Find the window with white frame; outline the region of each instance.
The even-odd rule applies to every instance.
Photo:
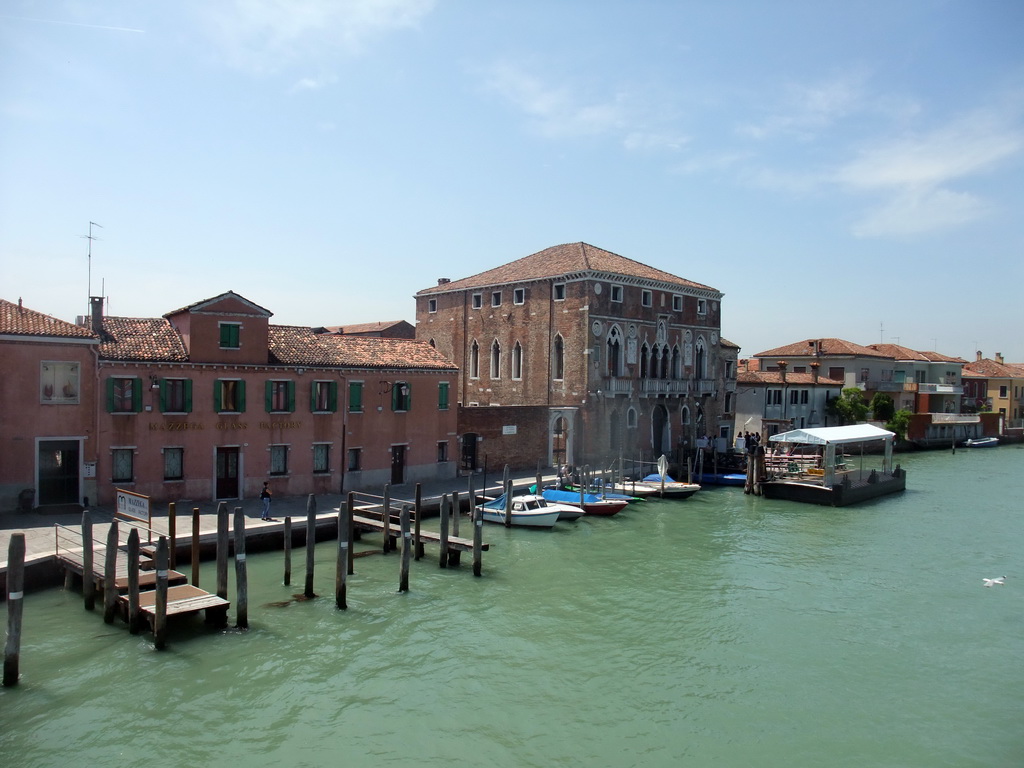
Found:
[[[490,379],[496,379],[500,378],[501,362],[501,348],[498,341],[494,340],[491,347],[490,360]]]
[[[127,447],[125,448],[113,448],[111,451],[111,459],[112,463],[111,474],[111,481],[117,483],[129,483],[134,482],[134,448]]]
[[[523,352],[522,345],[517,341],[513,347],[512,356],[512,370],[511,375],[513,380],[522,380],[522,370]]]
[[[552,290],[553,300],[558,301],[563,301],[565,298],[565,283],[555,283]]]
[[[502,300],[502,291],[494,291],[491,295],[491,307],[497,307],[501,306]]]
[[[641,294],[641,302],[643,307],[651,307],[653,304],[653,295],[652,291],[644,289]]]
[[[707,312],[707,303],[705,299],[697,299],[697,315],[705,315]]]
[[[46,404],[75,404],[79,402],[80,393],[80,363],[74,362],[42,361],[40,369],[40,402]]]
[[[428,300],[428,313],[437,313],[437,298],[432,298]]]
[[[513,296],[513,303],[517,305],[521,305],[525,303],[525,288],[515,288]]]
[[[324,474],[330,472],[330,451],[331,445],[328,443],[317,443],[312,446],[313,474]]]
[[[610,288],[610,301],[620,303],[623,301],[623,287],[620,285],[612,285]]]
[[[482,301],[483,301],[481,293],[473,293],[471,300],[471,305],[473,309],[478,309],[482,308]]]
[[[672,305],[673,311],[677,312],[681,312],[683,309],[683,297],[680,295],[673,295],[672,300]]]
[[[163,450],[163,461],[164,467],[163,472],[165,481],[178,481],[184,479],[183,462],[184,449],[181,447],[165,447]]]
[[[270,469],[269,474],[275,476],[286,475],[288,472],[288,463],[289,445],[270,445]]]

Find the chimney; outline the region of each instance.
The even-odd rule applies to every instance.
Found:
[[[818,383],[820,363],[816,361],[810,363],[810,366],[812,374],[812,380],[814,384]]]
[[[439,285],[443,285],[447,284],[451,282],[450,278],[438,278],[437,283]]]
[[[976,350],[976,362],[981,362],[983,358],[982,351],[978,350],[977,352]]]
[[[91,315],[91,330],[97,334],[102,330],[103,320],[103,297],[90,297]]]
[[[786,382],[786,370],[788,366],[788,362],[783,360],[779,360],[777,364],[779,368],[782,382]]]
[[[1001,352],[997,352],[996,354],[995,352],[995,360],[999,365],[1003,365],[1004,364],[1004,360],[1002,355]]]

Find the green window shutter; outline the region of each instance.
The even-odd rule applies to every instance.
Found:
[[[349,410],[352,412],[362,412],[362,382],[356,382],[349,385]]]
[[[295,382],[290,380],[287,384],[287,409],[289,413],[295,412]]]
[[[142,381],[139,377],[132,380],[132,401],[133,411],[137,413],[141,412],[143,407],[142,400]]]
[[[272,398],[273,392],[273,382],[267,381],[265,384],[265,409],[267,413],[272,412],[273,408]]]
[[[244,380],[240,380],[237,382],[238,402],[238,412],[245,412],[246,408],[246,402],[245,393],[246,389]]]
[[[214,407],[214,411],[218,413],[222,411],[222,392],[223,384],[220,380],[214,382],[214,390],[213,395]]]
[[[309,396],[310,412],[317,412],[317,383],[318,382],[314,381],[310,383]]]
[[[167,395],[168,383],[166,378],[161,378],[159,381],[159,406],[161,413],[165,413],[167,410]]]
[[[332,413],[337,411],[337,382],[332,380],[329,384],[329,390],[328,401],[329,409]]]
[[[449,382],[443,382],[439,384],[439,393],[438,406],[439,410],[447,410],[449,407]]]
[[[113,413],[114,409],[114,378],[111,377],[106,379],[106,398],[107,412]]]
[[[392,387],[392,402],[391,406],[393,411],[399,410],[400,389],[396,383]]]
[[[405,386],[405,393],[404,402],[405,410],[411,411],[411,383],[407,382],[404,382]]]
[[[185,412],[190,413],[192,412],[192,380],[187,378],[184,382],[184,400]]]

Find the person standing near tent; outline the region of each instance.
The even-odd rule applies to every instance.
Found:
[[[270,508],[272,497],[269,487],[269,483],[265,481],[259,497],[262,503],[262,511],[261,520],[271,520],[270,513]]]

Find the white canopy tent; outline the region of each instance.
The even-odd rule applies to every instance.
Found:
[[[892,456],[895,433],[869,424],[857,424],[845,426],[798,429],[774,435],[769,438],[771,442],[826,446],[822,463],[825,473],[824,482],[829,485],[834,482],[836,467],[836,445],[880,441],[884,441],[883,472],[889,474],[892,470]]]

